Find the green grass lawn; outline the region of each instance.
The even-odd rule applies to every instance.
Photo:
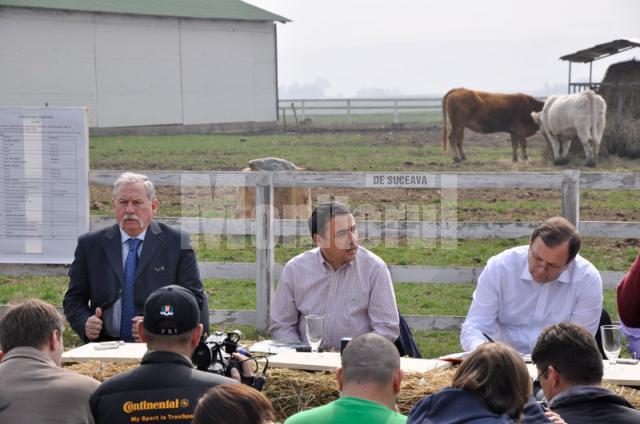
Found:
[[[361,244],[375,253],[391,265],[437,266],[446,267],[482,267],[488,259],[506,249],[529,243],[525,237],[517,239],[461,239],[454,241],[452,246],[448,245],[444,249],[440,240],[409,240],[406,246],[398,245],[397,241],[361,240]],[[249,237],[239,237],[231,236],[227,238],[192,236],[192,242],[199,261],[208,262],[255,262],[256,258],[254,241]],[[589,260],[600,270],[615,271],[626,271],[638,254],[638,248],[633,241],[589,238],[583,241],[580,254]],[[313,247],[308,237],[302,237],[298,239],[287,240],[285,244],[276,246],[275,255],[276,262],[284,263],[294,256]]]
[[[467,284],[417,284],[400,282],[395,284],[396,297],[400,311],[405,315],[465,316],[471,302],[474,286]],[[69,280],[65,277],[14,277],[0,276],[0,304],[18,303],[29,298],[39,298],[60,307]],[[255,282],[251,280],[205,280],[204,284],[209,295],[209,309],[246,310],[255,310]],[[414,335],[419,346],[425,357],[435,357],[460,350],[458,331],[416,331]],[[246,340],[254,340],[267,335],[259,333],[251,326],[230,324],[223,330],[241,329]],[[618,319],[615,300],[615,290],[607,288],[604,292],[604,306],[611,314],[613,319]],[[66,328],[64,335],[67,348],[79,345],[81,341],[70,328]],[[212,330],[220,329],[213,325]]]

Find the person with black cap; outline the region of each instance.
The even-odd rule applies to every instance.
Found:
[[[126,373],[112,377],[99,386],[90,399],[91,410],[96,423],[129,423],[142,422],[151,423],[163,421],[174,423],[190,423],[198,400],[209,388],[219,384],[239,384],[240,376],[235,369],[234,379],[194,369],[190,357],[199,343],[203,329],[198,304],[192,293],[183,287],[175,285],[170,285],[154,291],[144,303],[144,319],[137,323],[139,335],[142,341],[147,343],[148,351],[142,359],[140,367]],[[246,361],[243,365],[243,374],[250,374],[249,365]]]

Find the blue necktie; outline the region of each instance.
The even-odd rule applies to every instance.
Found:
[[[128,239],[129,249],[125,264],[124,273],[124,285],[121,304],[121,312],[120,333],[121,339],[127,342],[133,342],[132,329],[132,320],[135,316],[134,293],[134,282],[138,261],[138,255],[137,253],[141,240],[134,238]]]

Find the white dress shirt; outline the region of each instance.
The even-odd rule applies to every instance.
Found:
[[[385,263],[377,256],[359,245],[355,260],[345,264],[336,271],[324,258],[318,247],[305,252],[291,259],[284,267],[275,294],[271,309],[271,321],[270,332],[273,339],[288,342],[306,341],[305,326],[305,316],[310,315],[324,315],[322,347],[339,349],[341,337],[354,337],[369,332],[374,332],[394,342],[399,335],[399,318],[393,286],[390,275]]]
[[[582,325],[595,335],[600,320],[602,307],[602,282],[599,272],[590,262],[578,255],[559,276],[556,280],[546,283],[538,283],[533,280],[528,267],[528,245],[507,250],[489,259],[486,266],[479,277],[473,300],[462,328],[460,339],[462,347],[465,351],[470,351],[488,340],[481,333],[489,335],[493,340],[505,342],[521,353],[531,353],[538,336],[543,329],[553,324],[566,321]]]

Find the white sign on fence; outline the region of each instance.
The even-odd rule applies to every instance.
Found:
[[[0,107],[0,164],[2,171],[0,177],[0,263],[71,263],[78,236],[89,230],[88,165],[88,133],[86,108],[24,108]]]

